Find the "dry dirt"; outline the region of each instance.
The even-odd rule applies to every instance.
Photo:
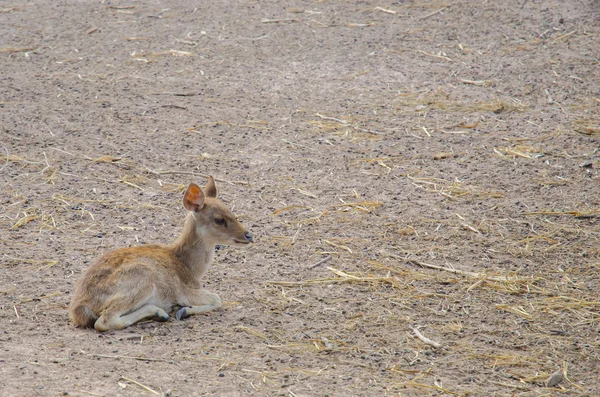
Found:
[[[599,140],[600,136],[600,2],[592,0],[447,1],[142,1],[10,1],[0,4],[0,396],[129,396],[161,394],[176,396],[599,396],[600,352]],[[185,215],[180,203],[182,190],[189,182],[205,183],[204,174],[218,177],[221,195],[258,240],[248,249],[222,247],[204,283],[227,303],[222,309],[178,322],[146,322],[118,332],[99,333],[70,326],[66,309],[76,280],[98,255],[116,247],[169,242],[178,235]],[[415,338],[414,329],[440,346]]]

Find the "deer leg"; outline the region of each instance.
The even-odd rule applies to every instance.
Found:
[[[216,294],[205,290],[199,289],[190,293],[190,300],[191,306],[185,306],[179,309],[176,313],[177,320],[181,320],[191,315],[203,313],[217,308],[223,305],[220,297]]]
[[[170,317],[163,309],[151,303],[155,291],[155,287],[151,282],[144,286],[138,286],[137,290],[131,294],[117,293],[110,297],[105,304],[100,316],[94,324],[94,328],[98,331],[105,331],[115,329],[123,329],[143,319],[150,318],[154,318],[159,321],[167,321]]]
[[[167,321],[171,318],[163,309],[154,305],[147,304],[132,312],[122,315],[119,313],[105,313],[95,322],[94,327],[97,331],[104,331],[125,328],[141,320],[149,318],[153,318],[158,321]]]

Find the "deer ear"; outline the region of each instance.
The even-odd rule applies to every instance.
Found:
[[[183,201],[183,205],[185,209],[192,212],[196,212],[203,208],[204,204],[205,198],[204,194],[198,185],[191,183],[187,189],[184,195]]]
[[[214,178],[211,176],[209,176],[205,187],[204,190],[207,197],[216,198],[217,194],[217,189],[216,187]]]

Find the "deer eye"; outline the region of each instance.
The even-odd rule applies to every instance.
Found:
[[[214,220],[217,225],[225,225],[226,222],[224,218],[215,218]]]

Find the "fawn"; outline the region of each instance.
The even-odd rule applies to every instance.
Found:
[[[78,327],[93,327],[98,331],[122,329],[144,319],[154,319],[158,321],[170,320],[169,312],[176,311],[176,318],[180,320],[190,315],[205,312],[221,306],[221,300],[217,294],[209,292],[201,288],[200,280],[212,263],[216,244],[243,245],[253,242],[252,234],[245,229],[227,207],[218,199],[214,178],[210,176],[203,190],[196,184],[190,184],[183,197],[183,206],[189,212],[185,221],[183,231],[179,238],[171,245],[150,245],[118,249],[105,253],[87,270],[78,282],[69,309],[71,321]]]

